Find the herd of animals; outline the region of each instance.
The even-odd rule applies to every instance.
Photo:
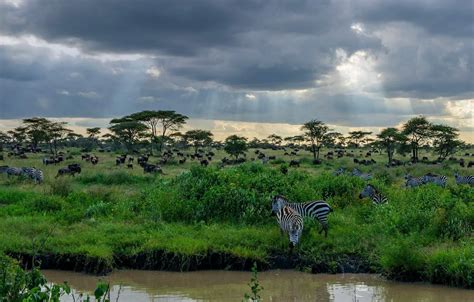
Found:
[[[276,215],[282,233],[287,233],[290,241],[290,249],[297,245],[300,240],[303,229],[303,217],[310,217],[320,222],[321,228],[320,233],[324,232],[327,237],[329,227],[328,222],[328,216],[332,211],[331,207],[323,200],[311,201],[304,203],[291,203],[284,196],[278,195],[272,198],[272,214]],[[135,162],[143,169],[144,173],[155,173],[164,174],[161,167],[177,157],[178,164],[184,164],[187,160],[198,161],[201,166],[208,166],[216,154],[211,151],[206,152],[198,148],[194,154],[185,154],[176,149],[165,151],[157,164],[149,163],[150,154],[138,155]],[[347,174],[354,177],[358,177],[367,182],[365,186],[359,195],[359,199],[368,198],[377,206],[388,202],[388,198],[373,185],[368,183],[374,176],[355,168],[351,172],[342,166],[332,173],[336,176]],[[9,176],[20,176],[28,178],[39,184],[44,181],[44,174],[42,170],[34,167],[20,167],[0,166],[0,173]],[[448,176],[429,173],[423,176],[414,177],[409,174],[405,174],[405,187],[412,188],[431,183],[443,187],[447,184]],[[373,159],[356,159],[352,151],[337,150],[328,152],[323,156],[330,161],[336,155],[338,159],[344,156],[353,157],[353,162],[362,165],[370,165],[376,163]],[[73,163],[58,169],[55,178],[67,175],[74,176],[81,173],[81,164]],[[42,158],[42,165],[59,164],[66,159],[74,158],[61,152],[56,156]],[[132,169],[136,157],[124,154],[116,157],[115,162],[116,166],[126,165],[128,169]],[[462,176],[455,172],[455,181],[457,185],[466,184],[474,188],[474,175]],[[256,159],[251,157],[251,161],[260,160],[264,164],[276,159],[276,156],[266,156],[263,151],[255,150]],[[81,160],[96,166],[99,162],[99,157],[84,152],[81,156]],[[235,160],[223,158],[219,164],[220,168],[226,165],[243,163],[247,158],[239,158]],[[411,165],[411,162],[405,163],[394,159],[388,166]],[[300,167],[300,160],[291,159],[288,167]],[[464,159],[449,158],[449,160],[458,162],[461,167],[466,167]],[[285,151],[284,155],[293,156],[298,154],[299,149],[294,149],[290,153]],[[19,158],[27,158],[26,153],[14,154]],[[371,152],[367,152],[364,157],[368,158],[372,156]],[[467,168],[474,166],[474,162],[469,161]],[[313,164],[321,164],[321,160],[314,160]],[[422,162],[429,163],[426,158],[422,158]],[[284,169],[280,171],[285,174],[289,171]]]

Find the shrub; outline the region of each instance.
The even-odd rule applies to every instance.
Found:
[[[380,261],[386,275],[391,278],[406,281],[411,281],[422,280],[423,272],[426,262],[426,257],[423,255],[419,245],[409,238],[401,238],[395,240],[383,248]]]
[[[72,184],[70,180],[64,178],[60,178],[53,181],[50,185],[50,193],[56,195],[64,197],[67,197],[72,191]]]

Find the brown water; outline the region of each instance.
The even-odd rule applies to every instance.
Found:
[[[322,301],[336,301],[363,302],[367,301],[406,302],[416,301],[423,302],[446,302],[451,301],[462,302],[474,302],[474,291],[419,283],[404,283],[387,281],[375,275],[363,274],[340,274],[336,275],[318,274],[311,274],[285,270],[273,270],[259,273],[259,280],[264,289],[261,295],[264,301]],[[211,271],[187,272],[183,273],[173,272],[128,270],[117,271],[106,277],[101,278],[85,274],[54,270],[45,270],[44,275],[52,282],[61,282],[66,281],[76,290],[80,292],[92,292],[99,279],[110,282],[113,286],[112,301],[114,301],[120,287],[120,301],[223,301],[242,301],[244,292],[249,292],[248,283],[252,274],[248,272]],[[73,299],[64,299],[65,302]]]

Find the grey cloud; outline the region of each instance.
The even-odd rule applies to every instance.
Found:
[[[0,5],[0,34],[12,36],[33,35],[47,41],[76,47],[89,56],[51,55],[48,49],[25,44],[0,46],[0,118],[16,118],[34,115],[80,117],[113,117],[144,109],[173,109],[193,117],[250,121],[283,122],[298,124],[307,119],[318,118],[330,123],[351,126],[378,126],[393,125],[413,114],[446,115],[445,101],[425,102],[421,100],[434,98],[459,99],[474,96],[472,2],[380,1],[312,1],[279,2],[261,1],[194,1],[184,4],[178,1],[114,1],[110,0],[48,1],[30,0],[15,8],[4,3]],[[343,49],[348,56],[363,49],[374,56],[376,72],[382,74],[381,88],[363,92],[331,91],[331,87],[319,87],[316,82],[335,72],[338,62],[335,54],[337,49]],[[279,97],[263,92],[310,88],[316,92],[303,100],[291,96]],[[104,53],[121,54],[139,53],[144,55],[135,60],[100,61],[93,56]],[[411,99],[411,106],[405,109],[386,105],[387,98],[402,97]],[[152,66],[158,66],[160,76],[150,78],[145,71]],[[362,23],[366,31],[357,34],[350,27],[357,22]],[[258,95],[254,101],[245,98],[246,92]]]

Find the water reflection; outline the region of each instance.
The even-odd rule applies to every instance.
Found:
[[[415,283],[402,283],[386,281],[374,275],[358,274],[332,275],[320,274],[316,275],[286,270],[276,270],[259,273],[260,284],[265,288],[262,294],[264,301],[280,302],[301,301],[331,301],[366,302],[373,301],[396,302],[417,301],[421,302],[474,301],[474,291]],[[220,301],[224,302],[233,301],[241,301],[244,293],[249,291],[247,284],[250,278],[250,272],[209,271],[191,272],[184,273],[149,271],[124,270],[115,272],[101,279],[113,283],[112,298],[114,302],[120,287],[120,301]],[[68,281],[73,288],[80,292],[91,292],[100,278],[93,276],[77,273],[53,270],[43,271],[49,281],[56,282]],[[63,301],[73,301],[71,297]]]

